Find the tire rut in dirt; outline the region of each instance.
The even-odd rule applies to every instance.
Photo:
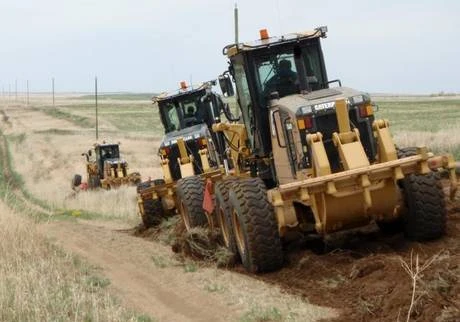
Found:
[[[258,178],[251,178],[237,181],[232,187],[229,192],[229,199],[232,209],[232,219],[239,252],[243,265],[247,271],[255,273],[273,271],[279,269],[283,263],[283,256],[281,240],[278,231],[278,227],[273,208],[268,200],[265,186],[262,180]]]
[[[403,179],[403,192],[408,210],[403,217],[405,235],[409,238],[418,241],[429,240],[439,238],[445,234],[446,228],[447,215],[443,190],[439,174],[432,172],[425,175],[418,175],[412,174]]]
[[[208,223],[207,217],[203,209],[204,187],[204,179],[199,176],[193,176],[181,179],[178,182],[176,192],[178,201],[179,209],[178,209],[181,216],[188,231],[195,227],[205,227]]]

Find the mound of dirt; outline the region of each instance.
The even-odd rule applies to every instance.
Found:
[[[187,232],[184,227],[179,227],[176,231],[176,239],[172,246],[172,250],[183,257],[187,257],[196,260],[203,260],[207,262],[214,262],[219,267],[228,267],[234,265],[235,261],[235,255],[224,247],[222,245],[220,238],[220,234],[216,231],[212,231],[206,228],[196,227]]]
[[[424,243],[410,242],[401,234],[388,235],[381,232],[376,226],[346,234],[324,242],[316,240],[291,244],[286,247],[285,265],[282,270],[262,275],[250,275],[255,278],[280,287],[287,293],[299,295],[312,304],[334,307],[342,312],[336,321],[405,321],[412,301],[410,320],[443,322],[460,321],[460,244],[458,239],[460,234],[460,200],[447,201],[448,213],[447,235],[439,240]],[[235,271],[242,274],[248,274],[241,265],[234,265],[237,257],[222,247],[217,233],[201,228],[187,232],[179,217],[174,217],[171,222],[138,233],[143,237],[158,240],[167,240],[180,260],[200,260],[206,263],[216,263],[221,267],[230,267]],[[427,265],[419,274],[413,291],[413,279],[404,266],[415,272],[417,260],[419,269]]]
[[[255,277],[261,280],[281,286],[285,291],[303,296],[311,303],[335,307],[342,310],[340,317],[334,321],[406,321],[413,294],[413,279],[403,267],[404,263],[415,272],[417,256],[419,268],[428,265],[419,275],[415,285],[414,301],[410,321],[435,321],[439,322],[460,321],[460,244],[458,240],[460,232],[460,217],[458,199],[456,203],[449,203],[448,224],[447,235],[442,239],[426,243],[419,243],[407,241],[402,234],[390,236],[382,234],[377,230],[349,238],[341,247],[323,254],[317,254],[316,248],[288,251],[285,268],[280,271]],[[244,272],[240,266],[236,269]]]

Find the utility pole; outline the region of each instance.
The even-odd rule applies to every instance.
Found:
[[[98,129],[98,90],[97,79],[97,75],[95,78],[95,105],[96,123],[96,141],[97,141],[99,136]]]
[[[52,95],[53,107],[55,107],[55,80],[53,76],[52,78]]]
[[[17,104],[17,78],[15,81],[15,101]]]
[[[29,80],[27,80],[26,83],[26,88],[27,92],[26,101],[28,107],[29,104]]]

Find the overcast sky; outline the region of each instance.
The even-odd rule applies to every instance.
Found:
[[[53,0],[0,0],[0,85],[7,91],[10,83],[13,91],[16,78],[19,90],[24,89],[28,79],[32,91],[49,91],[52,77],[56,79],[56,91],[92,91],[94,75],[98,75],[101,91],[130,91],[157,92],[177,88],[180,80],[197,82],[214,78],[227,67],[226,59],[221,52],[222,48],[233,41],[233,9],[235,0]],[[271,35],[307,30],[325,24],[329,29],[328,38],[322,41],[329,79],[341,78],[343,85],[371,92],[413,93],[460,92],[460,0],[355,0],[351,1],[307,0],[239,0],[238,4],[240,20],[240,41],[248,41],[257,38],[259,29],[267,27]]]

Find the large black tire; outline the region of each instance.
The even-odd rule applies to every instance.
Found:
[[[408,238],[418,241],[429,240],[439,238],[445,234],[446,227],[447,215],[445,204],[444,194],[439,174],[432,172],[425,175],[418,175],[412,174],[403,179],[402,185],[407,211],[403,216],[404,233]]]
[[[165,180],[163,179],[154,179],[153,182],[154,185],[157,186],[165,184]]]
[[[149,181],[145,181],[147,182],[142,182],[137,184],[136,186],[136,190],[138,194],[139,193],[148,188],[151,186],[151,182]]]
[[[199,176],[191,176],[179,180],[177,184],[176,194],[177,198],[178,210],[188,232],[195,227],[203,227],[208,224],[208,220],[203,208],[204,188],[204,179]]]
[[[82,182],[82,178],[81,175],[77,174],[76,173],[72,179],[71,186],[72,189],[76,187],[80,186],[81,182]]]
[[[243,265],[247,271],[255,273],[260,272],[266,272],[279,269],[283,263],[283,256],[282,245],[275,216],[274,210],[267,198],[266,188],[262,180],[258,178],[250,178],[248,179],[239,180],[233,184],[229,191],[229,200],[232,212],[232,222],[237,246]]]
[[[229,190],[232,184],[236,182],[235,178],[228,178],[228,179],[218,182],[215,187],[215,209],[217,220],[218,225],[220,229],[225,247],[233,253],[238,255],[238,251],[235,239],[233,228],[231,213],[231,207],[229,201]]]
[[[397,148],[397,153],[398,159],[400,159],[406,157],[413,156],[417,154],[417,147],[406,147],[404,148]]]
[[[404,228],[403,217],[399,217],[392,221],[376,221],[379,228],[383,233],[388,234],[394,234],[402,232]],[[398,159],[406,157],[413,156],[417,154],[417,147],[405,147],[403,148],[397,148],[397,155]],[[404,179],[398,182],[398,186],[402,189],[404,184]]]
[[[89,178],[89,180],[88,185],[90,189],[95,189],[100,187],[101,186],[100,179],[97,175],[91,175]]]
[[[144,226],[148,228],[159,225],[163,219],[170,216],[172,212],[164,209],[162,203],[161,199],[145,199],[141,196],[143,191],[149,188],[153,185],[157,186],[165,183],[164,179],[154,179],[156,180],[143,182],[137,184],[137,188],[138,198],[140,197],[142,200],[142,205],[143,209],[139,209]]]
[[[159,225],[164,217],[164,212],[161,200],[157,199],[148,199],[143,201],[143,213],[141,213],[141,217],[145,228],[153,227]]]

